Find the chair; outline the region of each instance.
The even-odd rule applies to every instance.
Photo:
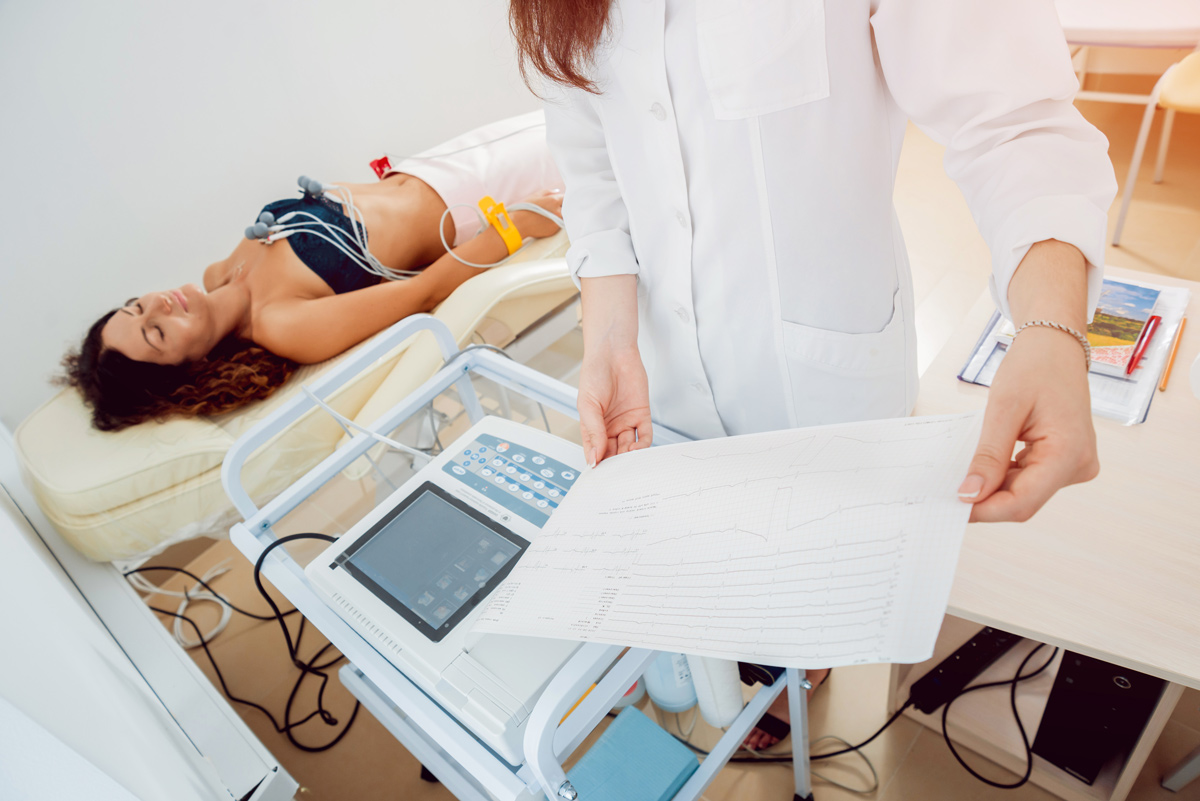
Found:
[[[1171,67],[1162,75],[1151,93],[1147,103],[1125,185],[1122,200],[1112,244],[1118,247],[1156,108],[1161,105],[1166,111],[1156,163],[1154,178],[1155,183],[1161,182],[1167,154],[1170,136],[1176,111],[1200,113],[1200,49]]]

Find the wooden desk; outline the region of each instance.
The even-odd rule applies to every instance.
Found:
[[[953,618],[989,625],[1169,680],[1162,702],[1124,770],[1091,788],[1044,762],[1038,764],[1032,780],[1065,798],[1124,799],[1184,686],[1200,687],[1200,403],[1188,386],[1188,371],[1200,348],[1200,283],[1110,268],[1109,277],[1128,277],[1192,289],[1189,316],[1168,390],[1156,393],[1146,423],[1127,427],[1106,419],[1095,418],[1101,469],[1098,479],[1062,490],[1027,523],[968,525],[949,604],[947,621],[934,660],[941,660],[979,628]],[[939,414],[983,408],[988,391],[955,378],[995,307],[985,292],[923,377],[915,414]],[[1024,752],[1014,730],[1006,741],[998,728],[1014,729],[1005,691],[1001,700],[964,698],[953,710],[964,725],[951,728],[951,736],[1008,768],[1023,771]],[[1052,680],[1049,672],[1026,687],[1022,715],[1032,739]],[[893,669],[892,709],[907,697],[907,686],[929,666],[895,666]],[[1002,677],[1011,677],[1022,654],[1013,653],[992,669]],[[933,721],[913,712],[925,724],[940,728],[940,712]]]

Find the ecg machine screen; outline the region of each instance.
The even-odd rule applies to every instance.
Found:
[[[529,543],[431,483],[426,483],[380,520],[362,538],[343,553],[335,564],[343,567],[384,602],[434,642],[439,641],[505,578]]]

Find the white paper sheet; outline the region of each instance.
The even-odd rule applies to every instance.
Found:
[[[956,497],[979,436],[980,414],[895,419],[793,430],[660,447],[608,459],[580,479],[478,619],[475,631],[594,641],[804,668],[875,662],[917,662],[930,657],[944,612],[970,507]]]

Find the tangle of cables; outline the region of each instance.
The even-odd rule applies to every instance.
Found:
[[[140,574],[155,571],[170,571],[179,573],[196,582],[196,588],[182,592],[164,591],[150,584],[154,594],[182,597],[185,602],[177,612],[150,605],[154,612],[173,618],[176,627],[187,624],[197,637],[190,647],[202,647],[223,691],[231,701],[256,709],[265,715],[277,732],[285,734],[291,744],[302,751],[315,753],[330,749],[343,739],[353,724],[362,706],[357,702],[343,728],[328,742],[315,746],[300,742],[292,731],[317,717],[328,727],[338,726],[340,720],[326,709],[324,697],[329,680],[328,671],[344,658],[340,653],[321,661],[332,648],[328,643],[307,659],[301,658],[299,651],[307,622],[302,616],[294,637],[285,619],[299,612],[294,608],[283,613],[267,591],[261,576],[262,567],[269,554],[277,547],[302,539],[317,539],[333,543],[335,537],[317,533],[301,533],[283,537],[269,544],[255,564],[253,573],[256,588],[271,609],[271,614],[260,614],[241,609],[212,589],[208,582],[229,569],[222,564],[216,566],[201,577],[183,568],[160,566],[136,568],[125,573],[137,589],[148,583]],[[272,712],[256,702],[237,696],[232,692],[209,647],[209,643],[224,626],[231,611],[262,621],[277,620],[283,634],[290,662],[301,671],[286,702],[282,723]],[[204,634],[194,620],[183,614],[187,602],[203,599],[221,604],[225,611],[217,629]],[[317,709],[298,720],[292,721],[293,706],[304,682],[311,675],[320,680],[317,692]]]

